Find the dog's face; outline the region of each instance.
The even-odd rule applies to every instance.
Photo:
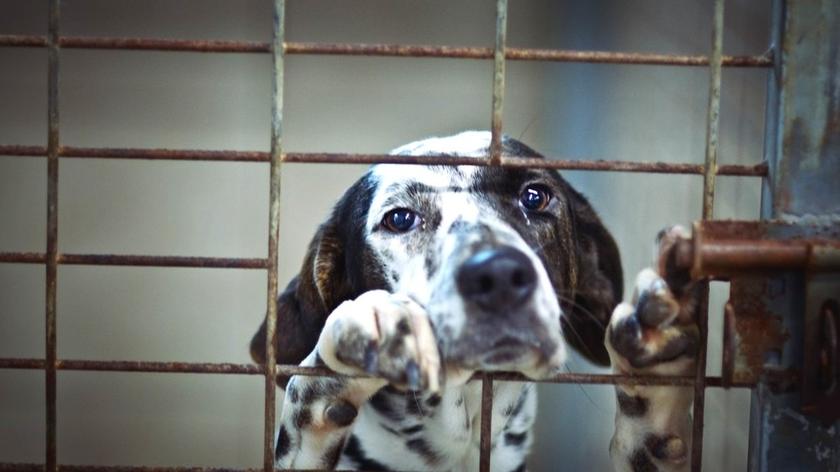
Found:
[[[451,367],[491,370],[516,370],[535,377],[560,366],[565,357],[566,341],[597,362],[604,363],[603,331],[610,312],[621,296],[621,270],[616,247],[587,202],[554,171],[476,166],[426,166],[390,164],[374,166],[347,192],[314,240],[301,274],[281,298],[280,319],[296,323],[309,320],[315,328],[338,303],[368,290],[381,289],[410,296],[427,310],[445,363]],[[395,150],[396,154],[448,154],[480,158],[486,155],[490,133],[470,132],[451,137],[420,141]],[[299,358],[309,353],[298,339],[310,335],[304,329],[279,341],[280,361],[297,362],[289,353],[299,349]],[[504,140],[504,153],[511,156],[535,156],[536,152],[516,141]]]
[[[561,187],[555,174],[548,172],[469,166],[381,165],[373,168],[367,178],[376,184],[364,228],[364,237],[390,291],[407,294],[427,309],[444,361],[453,366],[475,369],[525,370],[558,367],[565,357],[560,325],[561,309],[557,294],[574,276],[576,262],[561,248],[570,246],[570,220]]]

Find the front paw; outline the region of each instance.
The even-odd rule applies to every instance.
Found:
[[[645,269],[638,274],[631,303],[622,303],[614,310],[606,336],[606,342],[613,365],[621,372],[630,374],[646,372],[664,375],[675,375],[686,374],[692,371],[700,340],[699,331],[696,322],[700,285],[692,281],[686,272],[677,269],[674,260],[678,239],[686,237],[686,231],[679,227],[673,227],[659,234],[656,266],[660,270]]]
[[[365,292],[355,300],[342,302],[328,317],[318,343],[318,351],[325,364],[336,372],[348,374],[371,374],[385,379],[390,384],[403,389],[416,390],[439,391],[442,373],[437,343],[424,309],[408,297],[393,294],[380,290]]]
[[[680,366],[678,370],[687,372],[691,370],[699,341],[699,331],[693,317],[686,311],[690,308],[681,305],[663,279],[650,269],[645,269],[639,274],[633,303],[623,303],[615,309],[607,332],[607,344],[614,366],[624,373],[635,373],[650,369],[658,371],[667,370],[666,365]],[[674,374],[682,372],[657,372]]]

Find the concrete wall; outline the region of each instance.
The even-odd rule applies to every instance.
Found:
[[[61,53],[61,141],[65,145],[267,150],[269,143],[270,57],[266,55],[212,55],[156,52],[67,50]],[[60,252],[262,257],[266,255],[268,165],[249,163],[191,163],[61,159],[59,193]],[[58,452],[61,463],[107,464],[257,466],[261,463],[262,381],[260,377],[60,372],[58,379]],[[247,342],[264,313],[266,282],[263,271],[62,266],[58,282],[58,351],[61,358],[248,362]],[[512,63],[508,67],[505,130],[552,157],[697,162],[703,161],[708,74],[705,68]],[[283,138],[289,151],[381,152],[424,136],[489,127],[492,64],[488,61],[289,56]],[[509,39],[512,46],[704,54],[710,42],[710,1],[511,1]],[[494,7],[490,0],[416,2],[308,0],[288,2],[288,40],[474,45],[493,45]],[[269,40],[272,31],[269,1],[187,0],[182,1],[64,0],[61,31],[67,35],[172,37]],[[590,197],[621,245],[627,281],[650,261],[652,238],[661,227],[700,218],[700,177],[569,172],[564,175]],[[541,386],[541,412],[531,470],[606,470],[615,403],[611,386]],[[364,166],[285,165],[283,174],[280,266],[282,284],[296,273],[309,238],[343,190],[364,171]],[[40,49],[0,49],[0,143],[46,144],[46,52]],[[45,247],[46,160],[0,156],[0,251],[43,251]],[[0,356],[43,357],[44,270],[41,266],[1,264],[0,269]],[[43,461],[43,375],[37,371],[0,371],[0,461]],[[765,70],[724,70],[720,158],[723,163],[757,163],[761,157]],[[706,470],[744,470],[748,392],[708,391]],[[762,1],[727,1],[726,53],[758,54],[767,48],[769,16]],[[725,177],[720,179],[716,217],[758,217],[759,180]],[[45,33],[46,1],[0,0],[0,33]],[[714,289],[709,372],[718,371],[720,313],[726,287]],[[578,358],[570,367],[577,371],[594,371]]]

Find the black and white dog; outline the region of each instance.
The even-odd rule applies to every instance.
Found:
[[[621,303],[623,288],[618,247],[586,199],[554,171],[476,166],[382,165],[374,166],[346,192],[313,239],[300,273],[279,297],[278,363],[324,366],[343,374],[373,374],[381,378],[346,378],[292,377],[287,384],[277,440],[277,463],[284,468],[463,471],[477,471],[479,459],[480,382],[466,382],[475,371],[512,370],[535,379],[560,371],[569,345],[600,366],[611,364],[617,373],[691,374],[698,337],[692,315],[696,298],[686,277],[664,277],[668,256],[659,271],[645,270],[638,276],[632,303]],[[673,471],[685,469],[690,440],[690,388],[618,386],[616,428],[610,449],[616,471]],[[494,386],[491,469],[498,472],[524,471],[536,409],[536,392],[532,383],[496,382]],[[490,137],[488,132],[466,132],[451,137],[426,139],[394,150],[397,155],[445,154],[481,158],[487,154]],[[538,155],[519,141],[504,138],[503,151],[507,157]],[[250,343],[254,360],[264,362],[265,322]],[[663,253],[681,232],[675,228],[659,239]]]

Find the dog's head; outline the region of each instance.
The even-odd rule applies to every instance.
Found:
[[[553,171],[475,166],[428,166],[387,164],[374,166],[346,192],[313,240],[299,276],[292,281],[279,300],[278,362],[297,363],[313,349],[326,317],[340,302],[377,288],[407,294],[427,309],[445,364],[465,369],[514,370],[537,376],[560,365],[564,359],[566,342],[597,364],[610,362],[603,343],[605,325],[622,294],[621,268],[617,246],[584,197]],[[487,132],[468,132],[446,138],[434,138],[403,146],[393,153],[408,155],[444,154],[481,158],[487,154],[490,136]],[[521,142],[503,139],[503,153],[510,157],[539,155]],[[252,354],[257,361],[264,361],[264,327],[252,340]]]

